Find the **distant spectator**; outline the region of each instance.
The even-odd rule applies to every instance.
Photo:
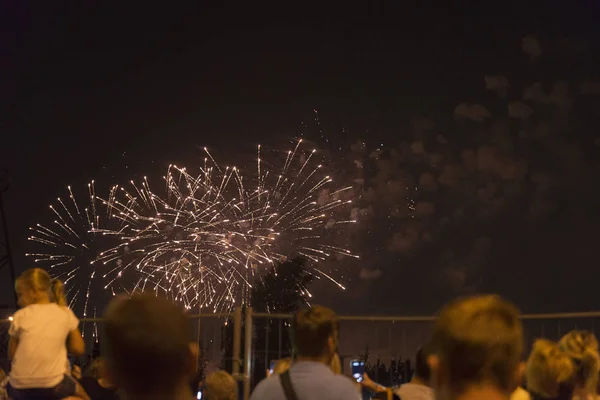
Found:
[[[414,372],[410,382],[402,385],[395,392],[402,400],[435,400],[435,394],[430,385],[431,375],[431,371],[427,362],[429,355],[428,346],[417,350]]]
[[[89,396],[91,400],[119,400],[116,384],[112,380],[108,371],[105,359],[101,357],[97,357],[92,362],[85,377],[80,380],[80,383]]]
[[[106,351],[109,372],[128,400],[148,399],[173,400],[194,398],[190,388],[190,381],[196,369],[196,355],[198,351],[197,345],[192,342],[187,319],[182,310],[165,298],[157,297],[152,294],[135,294],[129,298],[117,298],[110,303],[105,315]]]
[[[207,376],[204,389],[208,400],[237,400],[237,384],[233,377],[225,371],[216,371]]]
[[[526,374],[527,388],[530,394],[531,400],[571,400],[573,395],[576,370],[573,362],[566,353],[562,351],[556,343],[545,339],[535,340],[530,356],[527,361],[526,370]]]
[[[433,390],[430,386],[431,371],[427,362],[429,354],[428,350],[422,348],[417,351],[416,358],[415,372],[411,379],[410,383],[404,384],[394,391],[397,396],[404,400],[435,400],[435,394]],[[361,383],[364,387],[377,393],[384,393],[384,398],[390,389],[376,383],[365,373]]]
[[[599,343],[593,333],[586,331],[582,331],[574,330],[563,336],[559,342],[560,347],[574,362],[576,369],[575,393],[574,398],[581,400],[586,400],[597,393],[596,391],[600,369]]]
[[[26,271],[16,280],[15,289],[21,309],[14,314],[9,330],[10,337],[8,353],[13,362],[7,389],[9,396],[16,399],[37,396],[50,399],[55,398],[59,399],[76,394],[83,398],[87,397],[75,380],[66,374],[67,349],[75,355],[82,355],[86,348],[78,328],[79,322],[67,305],[62,282],[52,279],[44,269],[35,268]]]
[[[511,304],[496,296],[477,296],[452,302],[443,309],[434,327],[431,351],[428,361],[431,371],[432,385],[436,392],[436,398],[440,400],[501,400],[508,399],[521,380],[523,369],[521,354],[523,350],[523,333],[518,309]]]
[[[340,375],[335,375],[329,366],[337,348],[339,324],[335,313],[330,309],[318,306],[299,311],[294,317],[292,326],[293,342],[296,351],[297,357],[289,370],[278,376],[261,381],[251,395],[251,400],[282,400],[289,398],[284,391],[284,382],[289,382],[290,390],[300,399],[317,398],[322,400],[337,399],[357,399],[358,396],[354,385],[347,377]]]
[[[85,377],[90,377],[95,379],[99,379],[102,373],[101,368],[105,368],[106,370],[106,360],[102,357],[96,357],[89,363],[86,369],[85,373]]]

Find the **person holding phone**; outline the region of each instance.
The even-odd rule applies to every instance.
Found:
[[[403,400],[435,400],[435,395],[434,390],[430,387],[431,371],[427,362],[427,359],[430,353],[427,346],[417,350],[414,374],[410,382],[402,385],[398,389],[387,388],[371,380],[369,376],[365,373],[363,375],[362,386],[377,393],[387,393],[391,391],[399,398]]]

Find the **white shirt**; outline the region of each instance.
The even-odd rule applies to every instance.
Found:
[[[299,400],[315,399],[324,400],[356,400],[359,396],[357,389],[354,384],[348,377],[341,375],[335,375],[331,369],[326,365],[321,363],[308,361],[293,362],[289,370],[291,382]],[[250,397],[250,400],[285,400],[286,398],[284,391],[281,384],[279,375],[275,375],[265,379],[259,383]]]
[[[67,357],[66,341],[69,333],[78,327],[79,321],[70,309],[59,306],[53,302],[48,304],[33,304],[23,308],[15,313],[9,329],[10,336],[18,339],[19,343],[12,364],[10,375],[10,382],[11,386],[18,389],[33,388],[48,388],[56,386],[64,379],[65,369],[65,361]]]
[[[531,396],[528,391],[522,388],[523,387],[518,387],[511,395],[510,400],[531,400]]]
[[[435,393],[433,389],[427,386],[421,384],[411,383],[405,383],[400,386],[395,392],[402,400],[435,400]]]

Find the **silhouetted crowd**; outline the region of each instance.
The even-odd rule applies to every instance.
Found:
[[[388,367],[384,361],[383,363],[379,358],[372,364],[366,363],[365,369],[365,373],[376,381],[386,386],[397,386],[410,381],[414,372],[411,361],[410,359],[404,360],[400,359],[398,360],[392,359]]]
[[[432,333],[415,356],[414,369],[396,363],[383,371],[390,381],[384,382],[373,368],[355,379],[343,375],[337,348],[340,328],[336,314],[328,308],[316,306],[301,310],[293,316],[292,327],[293,358],[279,360],[270,376],[260,382],[251,393],[250,400],[367,399],[438,400],[597,400],[600,359],[597,340],[591,331],[571,331],[556,342],[543,339],[536,340],[528,357],[524,359],[523,330],[518,309],[498,296],[489,295],[464,298],[451,302],[441,312]],[[85,346],[78,328],[79,322],[67,306],[61,282],[52,279],[43,269],[32,269],[23,273],[15,283],[21,309],[14,314],[9,331],[10,337],[8,352],[12,362],[9,375],[0,370],[0,400],[85,399],[98,400],[179,399],[238,400],[241,395],[239,388],[242,377],[233,377],[225,371],[217,371],[203,378],[197,371],[198,346],[190,337],[188,320],[183,311],[167,299],[144,293],[115,298],[109,305],[105,314],[106,347],[102,356],[95,359],[82,375],[79,367],[70,365],[67,354],[82,355]],[[395,377],[408,382],[393,386]]]

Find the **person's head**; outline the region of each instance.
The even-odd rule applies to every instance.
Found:
[[[414,374],[412,379],[415,379],[419,381],[424,384],[429,384],[431,377],[431,370],[428,364],[429,351],[427,346],[419,348],[416,354],[415,361]]]
[[[431,344],[431,354],[428,358],[428,363],[431,369],[431,383],[440,399],[451,399],[474,387],[498,391],[507,395],[511,393],[520,381],[522,372],[521,355],[523,348],[523,334],[518,308],[496,296],[489,295],[472,297],[453,301],[444,308],[435,324]]]
[[[90,376],[97,380],[103,379],[104,380],[110,380],[110,375],[108,371],[106,359],[103,357],[96,357],[90,364],[90,365],[87,369],[86,376]]]
[[[531,392],[536,394],[544,398],[555,398],[561,395],[567,395],[564,397],[570,399],[572,394],[575,375],[575,368],[574,364],[567,354],[561,350],[557,344],[551,341],[544,339],[535,340],[533,347],[526,364],[526,373],[527,389]]]
[[[278,375],[282,374],[289,369],[292,363],[292,358],[286,358],[278,360],[273,369],[273,373]]]
[[[182,310],[177,307],[168,300],[148,293],[134,294],[129,298],[117,298],[110,303],[105,314],[106,354],[110,374],[115,378],[115,383],[120,387],[132,398],[168,398],[180,391],[190,392],[189,380],[196,368],[196,356],[197,346],[191,342],[188,321]]]
[[[204,383],[204,389],[208,400],[237,400],[237,384],[231,375],[224,371],[220,370],[212,373],[207,377]]]
[[[559,340],[559,347],[573,360],[576,370],[576,387],[589,393],[594,393],[597,385],[600,368],[600,359],[598,342],[593,333],[586,331],[581,331],[575,330],[568,333]]]
[[[19,305],[23,307],[40,302],[54,302],[62,306],[66,306],[67,302],[64,292],[63,283],[57,279],[52,279],[46,271],[40,268],[35,268],[24,271],[16,280],[15,285],[15,291],[17,295]]]
[[[96,358],[92,360],[92,361],[87,368],[85,372],[85,376],[94,378],[95,380],[99,379],[101,374],[101,370],[105,367],[105,360],[101,357],[96,357]]]
[[[310,308],[304,309],[296,313],[292,323],[293,341],[295,349],[299,358],[318,360],[328,364],[335,353],[337,346],[339,324],[335,313],[328,308],[316,305]]]

